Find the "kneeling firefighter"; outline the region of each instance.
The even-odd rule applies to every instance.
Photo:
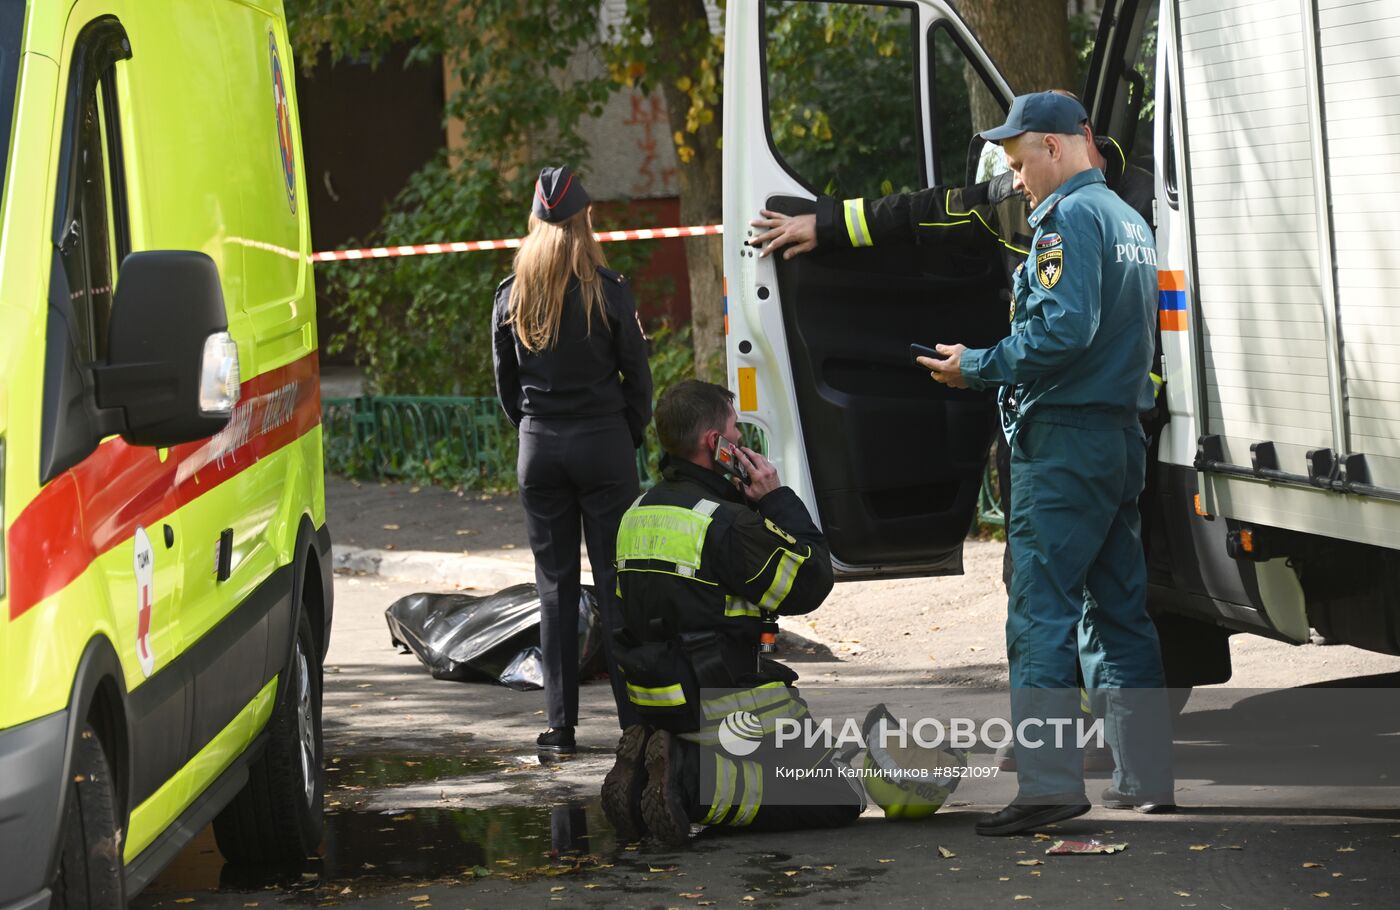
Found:
[[[603,784],[603,805],[610,820],[626,840],[649,833],[671,846],[686,843],[693,823],[772,830],[845,825],[855,820],[864,808],[864,789],[840,771],[833,748],[805,747],[803,737],[784,742],[774,733],[783,719],[802,721],[808,710],[792,686],[798,674],[759,653],[762,628],[776,615],[805,614],[817,608],[833,587],[833,574],[826,542],[794,491],[781,485],[775,468],[758,453],[740,446],[732,392],[710,383],[687,379],[661,396],[654,416],[664,452],[663,479],[625,512],[618,535],[617,580],[623,627],[614,645],[627,695],[643,723],[625,729],[617,750],[617,762]]]

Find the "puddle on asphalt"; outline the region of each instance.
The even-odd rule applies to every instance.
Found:
[[[326,764],[327,791],[351,789],[369,789],[494,772],[521,764],[519,759],[505,754],[476,753],[456,756],[438,756],[428,755],[411,758],[401,755],[379,754],[362,754],[330,758]]]
[[[616,836],[603,815],[600,802],[596,800],[549,807],[509,807],[486,809],[414,809],[384,812],[328,811],[321,855],[302,864],[284,867],[249,867],[226,864],[219,853],[210,827],[205,829],[143,893],[150,895],[199,891],[278,891],[319,903],[419,883],[458,882],[487,877],[513,879],[564,874],[595,866],[619,852]]]

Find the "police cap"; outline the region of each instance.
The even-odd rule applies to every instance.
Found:
[[[531,212],[542,221],[559,224],[576,214],[589,204],[590,198],[575,174],[566,166],[544,168],[538,177]]]

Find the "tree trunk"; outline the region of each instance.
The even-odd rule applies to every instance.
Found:
[[[1078,93],[1082,88],[1075,80],[1075,63],[1070,40],[1066,0],[1020,0],[1012,4],[1004,0],[959,0],[957,6],[967,23],[1016,94],[1053,89],[1066,89]],[[969,71],[968,76],[975,128],[985,129],[1003,122],[1004,114],[983,87],[979,78]]]
[[[684,225],[717,224],[722,216],[722,193],[721,110],[717,105],[712,122],[701,125],[696,133],[686,133],[687,115],[691,105],[690,97],[672,81],[662,84],[673,134],[680,131],[695,154],[689,162],[679,162],[680,217]],[[723,239],[717,236],[685,239],[691,296],[692,332],[698,378],[724,383],[725,374],[723,308]],[[649,24],[655,47],[679,53],[677,60],[681,72],[695,72],[699,66],[699,50],[682,39],[686,25],[695,21],[708,22],[703,0],[654,0],[649,5]]]

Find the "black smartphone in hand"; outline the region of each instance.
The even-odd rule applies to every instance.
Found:
[[[916,366],[924,369],[923,365],[917,362],[917,358],[921,356],[928,357],[937,360],[944,360],[945,356],[937,352],[935,348],[918,344],[910,344],[910,351],[911,363]]]
[[[717,441],[714,457],[717,464],[725,474],[739,479],[741,483],[747,486],[751,484],[751,477],[740,459],[737,447],[721,435]]]

